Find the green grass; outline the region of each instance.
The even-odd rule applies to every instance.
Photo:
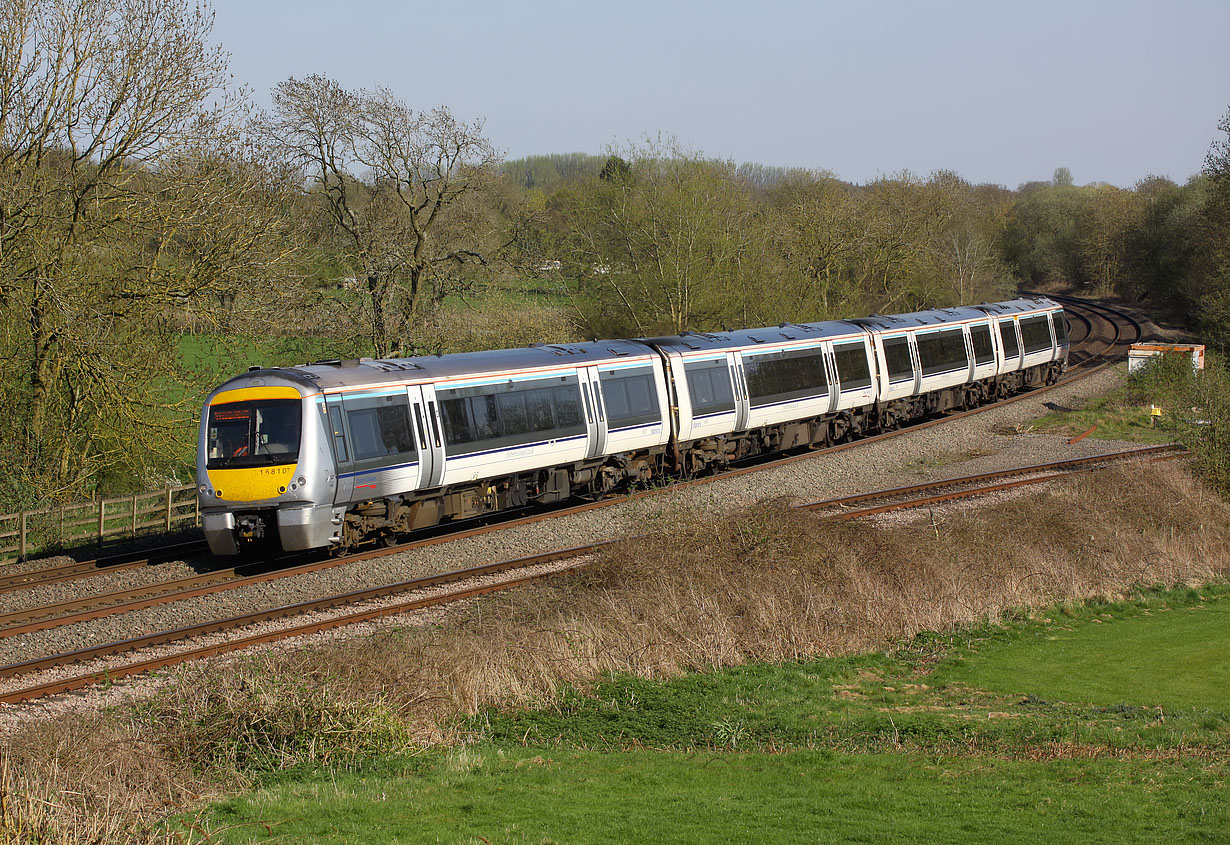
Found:
[[[1230,808],[1196,761],[1159,771],[1098,760],[1068,760],[1056,764],[895,754],[848,755],[816,751],[766,755],[635,751],[614,755],[570,749],[482,747],[465,753],[391,762],[376,770],[275,784],[217,807],[212,820],[220,842],[368,843],[373,842],[851,842],[994,841],[1090,842],[1221,841],[1230,822]]]
[[[513,279],[491,278],[475,285],[473,289],[462,293],[452,293],[444,299],[443,306],[447,309],[465,313],[474,311],[485,312],[492,309],[538,307],[556,307],[569,304],[568,291],[575,287],[575,283],[562,279],[556,274],[550,274],[544,278],[520,277]]]
[[[1074,702],[1107,705],[1129,702],[1135,705],[1230,711],[1230,601],[1220,600],[1187,607],[1163,607],[1130,619],[1119,619],[1109,612],[1103,617],[1076,623],[1058,614],[1055,623],[1042,625],[1011,641],[995,643],[968,660],[947,665],[933,674],[936,682],[958,683],[987,690]]]
[[[209,371],[225,378],[242,372],[251,366],[292,366],[310,361],[349,357],[358,354],[353,343],[341,344],[335,339],[324,337],[288,337],[274,336],[258,338],[235,335],[200,334],[182,334],[179,341],[179,352],[183,363],[188,369]]]
[[[1173,434],[1155,426],[1151,420],[1149,407],[1130,402],[1126,388],[1121,388],[1106,395],[1092,399],[1081,408],[1054,411],[1034,421],[1032,425],[1035,430],[1067,436],[1076,436],[1096,426],[1090,437],[1096,439],[1119,440],[1153,445],[1172,442]]]
[[[621,675],[585,692],[567,688],[548,706],[513,712],[488,711],[464,724],[477,745],[377,761],[359,771],[301,770],[278,775],[253,792],[213,806],[209,819],[219,841],[362,842],[444,842],[791,841],[1226,841],[1230,803],[1222,799],[1230,756],[1230,690],[1228,678],[1230,587],[1212,584],[1202,589],[1148,593],[1131,602],[1062,607],[1000,625],[917,638],[896,651],[778,665],[760,664],[657,682]]]

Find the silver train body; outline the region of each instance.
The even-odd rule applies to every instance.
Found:
[[[832,443],[955,408],[973,405],[1054,380],[1066,367],[1069,339],[1061,305],[1043,297],[976,306],[720,333],[547,346],[405,359],[365,359],[250,371],[226,382],[208,396],[201,418],[197,471],[204,532],[215,555],[235,554],[252,541],[276,541],[284,550],[347,549],[443,522],[578,495],[601,495],[663,474],[690,475],[759,453]]]

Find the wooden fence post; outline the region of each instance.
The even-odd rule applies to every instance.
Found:
[[[27,537],[27,513],[24,509],[21,513],[19,544],[19,558],[24,559],[26,556],[28,548]]]
[[[173,496],[171,487],[167,487],[165,499],[166,505],[165,526],[167,531],[170,532],[172,525],[172,506]]]
[[[105,534],[105,507],[106,505],[105,498],[99,498],[98,533],[97,542],[100,546],[103,542]]]
[[[137,506],[137,495],[134,493],[131,498],[131,536],[136,536],[138,523]]]

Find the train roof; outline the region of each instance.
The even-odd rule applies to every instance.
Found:
[[[644,341],[655,346],[680,350],[716,350],[745,348],[766,344],[778,344],[813,339],[827,339],[861,333],[860,329],[848,321],[829,321],[825,322],[797,324],[789,323],[755,329],[717,332],[685,332],[680,335],[648,338]]]
[[[317,390],[405,381],[432,380],[487,373],[498,373],[566,366],[589,366],[654,354],[652,349],[637,341],[611,340],[585,343],[541,345],[519,348],[403,358],[375,359],[371,358],[325,361],[285,368],[254,368],[229,380],[222,388],[256,378],[275,377]]]
[[[1000,316],[1018,313],[1031,312],[1050,307],[1058,307],[1057,303],[1044,297],[1025,297],[1010,301],[949,308],[940,308],[895,315],[874,315],[849,321],[877,331],[887,331],[937,325],[945,323],[984,319],[989,314]]]
[[[256,380],[272,378],[290,382],[309,392],[396,382],[429,381],[468,376],[573,366],[591,366],[655,354],[651,346],[680,351],[716,351],[857,335],[865,329],[885,331],[985,318],[985,314],[1004,315],[1061,307],[1047,297],[1023,297],[1015,300],[965,307],[929,310],[897,315],[878,315],[850,320],[807,323],[785,323],[770,327],[708,333],[688,331],[680,335],[632,340],[608,340],[585,343],[537,345],[520,348],[389,359],[366,358],[317,362],[289,368],[254,368],[221,384],[214,393]]]

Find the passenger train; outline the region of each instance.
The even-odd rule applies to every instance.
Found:
[[[366,543],[385,543],[416,529],[514,507],[608,493],[656,478],[692,476],[758,453],[827,445],[953,409],[966,408],[1055,380],[1067,365],[1068,329],[1060,304],[1038,297],[968,307],[716,333],[686,332],[677,336],[555,345],[415,358],[336,360],[289,368],[253,368],[212,391],[202,411],[197,469],[204,532],[214,555],[234,555],[257,541],[276,542],[287,551],[327,548],[341,552]]]

